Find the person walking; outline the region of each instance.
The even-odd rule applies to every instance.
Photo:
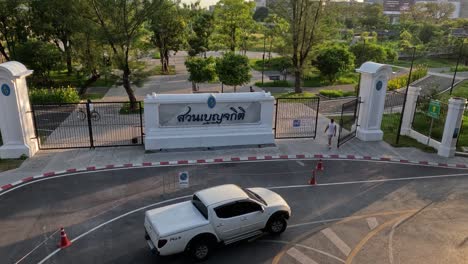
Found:
[[[331,119],[329,124],[326,127],[324,132],[327,134],[328,140],[328,148],[331,149],[332,137],[335,137],[336,135],[337,128],[335,123],[334,120],[335,119]]]

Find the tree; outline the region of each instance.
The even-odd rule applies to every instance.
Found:
[[[23,1],[19,0],[5,0],[0,2],[0,55],[6,60],[10,60],[11,58],[15,58],[15,49],[17,45],[23,43],[27,41],[29,24],[29,14],[28,10],[29,8]]]
[[[338,74],[347,71],[353,67],[355,57],[346,47],[339,45],[333,45],[335,46],[330,46],[320,49],[316,58],[312,63],[321,73],[324,76],[332,83],[335,81]]]
[[[264,33],[269,40],[268,57],[270,60],[273,46],[273,42],[277,48],[283,45],[282,39],[287,37],[289,30],[289,25],[287,21],[283,18],[275,14],[270,14],[265,20],[266,25],[264,27]]]
[[[33,0],[31,3],[32,18],[34,22],[31,26],[35,34],[39,36],[44,41],[53,41],[59,50],[65,54],[68,76],[73,72],[72,63],[72,34],[77,31],[82,30],[77,23],[79,16],[79,7],[80,1],[47,0]]]
[[[58,70],[60,67],[61,55],[54,45],[49,43],[35,40],[31,40],[21,44],[17,45],[16,50],[16,54],[15,58],[23,63],[30,69],[34,70],[33,75],[33,79],[34,85],[41,86],[49,86],[53,84],[50,77],[50,72],[53,70]]]
[[[295,93],[302,93],[301,81],[304,65],[307,60],[311,48],[317,43],[320,38],[320,26],[323,22],[321,19],[326,7],[324,4],[324,0],[315,1],[309,0],[291,0],[287,1],[278,1],[274,7],[276,12],[289,22],[290,26],[290,33],[292,41],[291,45],[292,49],[292,60],[294,69],[295,81]]]
[[[184,18],[180,11],[180,7],[170,0],[162,0],[157,9],[150,15],[149,27],[153,34],[152,41],[157,48],[159,49],[162,68],[162,72],[169,73],[169,51],[172,50],[176,52],[182,48],[186,41],[186,23]]]
[[[371,43],[364,43],[360,42],[352,46],[350,49],[356,58],[356,65],[359,66],[365,62],[367,61],[371,61],[381,63],[385,63],[387,60],[387,52],[383,46],[377,44]]]
[[[411,21],[414,22],[419,22],[423,21],[427,23],[431,23],[436,24],[449,20],[455,10],[455,6],[449,2],[442,2],[436,3],[430,2],[426,3],[422,2],[421,3],[417,3],[411,6],[409,12],[405,12],[402,17],[402,21],[405,22]]]
[[[205,58],[193,57],[186,60],[185,64],[189,73],[189,79],[192,83],[192,90],[197,92],[198,88],[198,83],[208,82],[216,80],[216,66],[215,61],[213,57]]]
[[[269,16],[269,12],[268,8],[264,7],[260,7],[256,9],[254,14],[253,15],[253,19],[258,22],[262,22]]]
[[[360,20],[361,26],[368,30],[382,29],[386,28],[389,23],[388,17],[383,14],[383,6],[379,4],[370,4],[365,6]]]
[[[213,16],[212,14],[201,10],[197,10],[197,14],[192,18],[192,33],[188,40],[189,50],[188,52],[189,56],[195,56],[203,52],[206,53],[209,49],[209,39],[214,29]]]
[[[122,72],[122,82],[130,101],[130,109],[136,109],[136,98],[131,87],[130,74],[131,76],[130,61],[130,54],[135,44],[142,36],[142,26],[148,18],[155,10],[156,2],[149,2],[145,0],[87,0],[90,6],[90,19],[99,25],[101,37],[109,44],[114,55],[113,57],[117,66]]]
[[[216,72],[220,81],[223,84],[234,86],[234,92],[236,92],[236,88],[237,86],[245,84],[249,82],[251,77],[250,70],[249,59],[245,56],[236,54],[232,52],[227,52],[222,58],[217,58],[216,63]]]
[[[233,51],[238,47],[238,43],[243,32],[250,30],[255,23],[252,17],[253,17],[254,2],[246,2],[243,0],[221,0],[216,4],[214,12],[215,28],[215,32],[227,43],[230,50]]]

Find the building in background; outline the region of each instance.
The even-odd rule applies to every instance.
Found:
[[[383,0],[384,14],[390,17],[390,21],[394,24],[399,22],[400,14],[410,10],[411,6],[418,3],[449,3],[453,5],[455,10],[450,17],[453,18],[468,17],[468,0]]]
[[[460,11],[460,18],[468,18],[468,0],[461,0]]]
[[[266,7],[267,5],[267,0],[255,0],[255,9],[257,9],[261,7]]]

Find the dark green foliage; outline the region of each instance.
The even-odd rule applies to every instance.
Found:
[[[228,85],[234,86],[236,89],[236,86],[245,84],[249,82],[251,77],[249,63],[249,59],[245,56],[236,54],[232,52],[227,52],[222,58],[217,58],[216,63],[216,71],[219,79],[223,84]]]
[[[335,81],[338,74],[346,71],[352,68],[354,64],[354,55],[344,46],[335,45],[320,49],[316,58],[312,63],[321,73],[325,77],[331,82]]]
[[[44,89],[31,89],[29,93],[30,100],[32,104],[37,104],[58,103],[76,103],[80,101],[80,98],[76,89],[74,88],[68,87],[66,88]]]

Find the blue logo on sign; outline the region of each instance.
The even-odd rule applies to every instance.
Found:
[[[210,108],[214,108],[216,105],[216,100],[214,96],[213,95],[209,95],[211,96],[209,97],[207,103],[209,107]]]
[[[300,127],[301,123],[301,120],[293,120],[293,127]]]
[[[3,84],[1,87],[1,92],[2,90],[3,95],[8,96],[10,95],[10,88],[7,84]]]
[[[382,81],[378,81],[376,85],[376,90],[379,91],[382,89],[383,85]]]
[[[179,175],[181,181],[183,181],[187,180],[188,176],[187,173],[181,173],[180,176]]]

